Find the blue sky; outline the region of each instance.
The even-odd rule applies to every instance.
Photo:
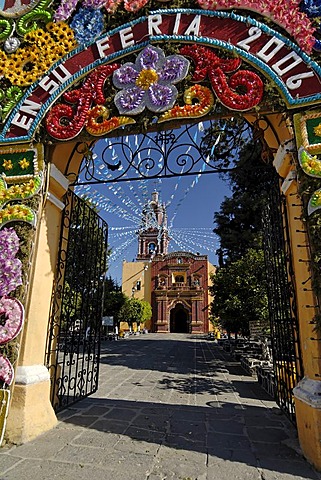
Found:
[[[172,239],[169,246],[169,251],[185,250],[207,255],[212,263],[217,264],[217,258],[214,251],[219,247],[217,238],[212,231],[214,226],[213,218],[214,212],[219,210],[220,205],[225,196],[230,196],[231,193],[227,183],[220,178],[217,173],[203,174],[196,171],[194,175],[159,179],[151,179],[86,186],[78,188],[76,192],[81,195],[88,195],[97,205],[101,215],[107,222],[109,226],[109,244],[113,251],[108,274],[121,283],[122,260],[133,261],[137,253],[137,231],[141,217],[142,208],[151,197],[152,191],[157,190],[161,200],[167,207],[169,234]],[[95,166],[101,178],[106,174],[110,179],[112,174],[103,161],[104,151],[108,147],[108,162],[118,163],[120,159],[125,166],[124,155],[124,145],[121,150],[114,146],[117,140],[101,140],[97,142],[94,149],[95,159]],[[139,140],[132,137],[126,137],[125,150],[131,143],[133,152]],[[195,132],[192,136],[196,144],[200,142],[202,132],[198,131],[199,127],[195,125]],[[152,148],[148,148],[148,153],[159,163],[158,152]],[[189,149],[180,138],[179,149]],[[191,151],[194,161],[197,155],[197,151]],[[177,149],[175,153],[177,159]]]

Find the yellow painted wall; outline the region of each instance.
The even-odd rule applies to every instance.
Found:
[[[133,296],[138,299],[147,301],[147,302],[151,303],[151,262],[131,262],[123,261],[122,272],[122,289],[123,293],[129,297]],[[135,290],[133,295],[132,289],[136,287],[137,281],[141,281],[141,290]]]
[[[125,295],[149,302],[151,304],[151,262],[131,262],[123,261],[122,270],[122,290]],[[125,322],[121,322],[120,329],[125,331],[129,330],[129,325]],[[152,324],[150,320],[145,323],[144,327],[151,331]],[[137,281],[141,281],[141,289],[139,290],[135,289],[134,293],[132,289],[136,287]]]

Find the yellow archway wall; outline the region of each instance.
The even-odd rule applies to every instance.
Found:
[[[70,172],[77,173],[83,158],[83,146],[72,141],[51,146],[46,152],[50,175],[49,189],[46,196],[40,220],[37,227],[37,246],[35,250],[34,267],[30,284],[30,294],[26,310],[26,321],[12,403],[7,424],[7,438],[16,443],[24,442],[33,438],[40,433],[55,425],[56,419],[49,400],[49,376],[44,365],[46,339],[52,289],[55,271],[60,231],[61,211],[63,207],[63,197],[68,187],[69,182],[65,174]],[[293,138],[291,126],[286,116],[277,114],[268,116],[269,125],[263,118],[265,140],[272,151],[276,152],[282,144]],[[302,345],[311,335],[310,329],[306,330],[307,314],[311,315],[311,309],[307,312],[303,305],[311,304],[311,294],[306,289],[298,288],[297,298],[299,309],[300,328]],[[312,374],[311,359],[315,357],[317,353],[315,349],[318,342],[308,342],[304,351],[304,359],[307,375]],[[308,278],[307,271],[307,264],[300,262],[294,258],[295,275],[299,286],[302,279]],[[288,205],[290,218],[299,217],[296,206],[292,212],[292,199],[290,195],[296,187],[292,181],[291,188],[284,192],[290,200]],[[288,173],[285,168],[295,169],[294,165],[286,159],[278,168],[282,177],[286,178]],[[293,228],[293,244],[298,243],[296,238],[298,226],[296,224]],[[247,120],[252,122],[258,119],[253,116],[247,116]],[[300,416],[304,419],[304,412],[301,407]],[[66,165],[69,161],[67,173]],[[301,252],[297,254],[301,259]],[[304,438],[303,433],[300,437]]]
[[[51,146],[46,153],[50,180],[36,234],[37,241],[35,249],[29,299],[26,308],[26,320],[12,402],[7,424],[7,439],[16,443],[22,443],[53,427],[57,421],[49,400],[49,376],[44,363],[46,339],[51,297],[60,232],[61,211],[63,207],[63,198],[69,183],[66,173],[72,172],[77,173],[83,157],[81,144],[77,151],[75,141]],[[283,180],[281,187],[287,199],[287,204],[293,256],[293,265],[295,276],[300,335],[305,373],[305,383],[312,382],[315,396],[319,390],[321,376],[319,342],[311,339],[316,337],[311,320],[314,314],[315,299],[313,295],[311,285],[306,280],[310,277],[307,248],[297,247],[308,243],[301,217],[300,201],[297,195],[297,184],[295,176],[291,172],[295,171],[295,164],[286,147],[287,143],[293,140],[292,124],[285,114],[268,115],[268,124],[263,117],[264,129],[264,138],[271,151],[275,152],[275,165]],[[321,406],[314,401],[313,393],[310,392],[308,403],[302,395],[296,401],[298,430],[301,446],[305,455],[316,467],[321,469],[321,448],[319,440],[321,433]],[[254,122],[258,117],[246,116],[249,121]],[[66,172],[66,165],[69,160],[68,172]],[[302,262],[302,257],[308,261]]]

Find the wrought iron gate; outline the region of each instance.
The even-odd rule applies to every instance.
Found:
[[[80,198],[69,189],[66,196],[66,203],[62,216],[61,233],[56,276],[51,308],[51,314],[47,345],[47,364],[51,377],[51,400],[56,412],[92,393],[98,389],[98,383],[100,348],[100,338],[103,298],[103,286],[106,269],[107,239],[108,228],[106,223],[85,200]]]
[[[270,191],[269,202],[264,212],[263,221],[264,248],[267,277],[272,348],[275,390],[276,400],[282,410],[289,416],[291,420],[295,422],[295,411],[293,393],[293,389],[303,375],[303,366],[300,348],[293,273],[291,262],[291,254],[287,220],[285,198],[280,191],[279,180],[277,177]]]

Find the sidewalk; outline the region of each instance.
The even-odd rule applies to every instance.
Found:
[[[0,480],[169,480],[300,480],[304,479],[321,480],[321,476],[299,455],[295,429],[274,403],[252,378],[221,348],[203,338],[179,334],[147,334],[115,342],[106,342],[103,347],[100,375],[100,388],[96,393],[61,413],[57,428],[20,447],[6,447],[0,450]]]

